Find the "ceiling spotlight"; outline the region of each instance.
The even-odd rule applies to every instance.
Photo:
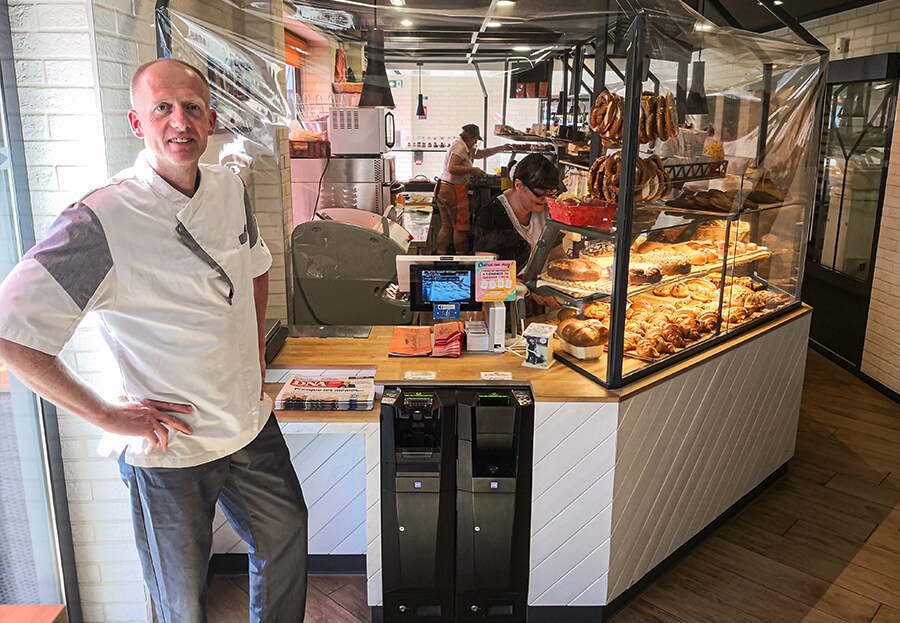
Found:
[[[411,20],[407,19],[404,19],[400,22],[402,26],[406,26],[407,27],[412,25],[413,24]]]
[[[526,52],[531,51],[531,47],[526,45],[521,45],[517,46],[513,46],[512,50],[518,52]]]
[[[405,5],[405,0],[390,0],[390,3],[395,6],[401,6]]]
[[[492,21],[486,23],[486,27],[491,28],[497,28],[502,26],[501,22]]]
[[[497,6],[500,7],[514,6],[516,1],[512,0],[498,0],[497,2]]]
[[[778,5],[782,5],[783,3],[783,1],[781,0],[774,0],[773,3],[773,4],[777,6]]]

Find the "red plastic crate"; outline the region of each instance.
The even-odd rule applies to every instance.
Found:
[[[585,226],[608,229],[616,216],[617,204],[599,200],[595,200],[589,203],[583,203],[575,204],[550,198],[548,204],[550,215],[553,219],[563,223],[575,226]]]

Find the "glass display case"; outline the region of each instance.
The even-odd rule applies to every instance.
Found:
[[[826,48],[716,26],[683,5],[665,3],[665,8],[633,7],[624,2],[620,20],[627,20],[627,56],[623,73],[617,71],[596,95],[590,117],[595,157],[566,171],[566,192],[550,202],[550,220],[523,278],[527,286],[539,295],[556,297],[565,307],[556,314],[559,360],[608,388],[620,387],[799,306],[808,228],[814,194],[821,96],[825,85]],[[688,70],[695,76],[687,89]]]

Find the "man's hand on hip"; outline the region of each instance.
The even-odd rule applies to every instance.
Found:
[[[140,401],[130,402],[110,406],[106,413],[96,423],[106,431],[118,434],[144,438],[143,453],[147,456],[159,446],[163,453],[168,451],[168,426],[185,434],[193,434],[192,428],[182,420],[170,413],[189,413],[193,411],[193,407],[189,405],[145,399]]]

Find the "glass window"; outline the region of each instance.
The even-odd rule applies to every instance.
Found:
[[[0,493],[0,604],[63,603],[60,569],[50,496],[45,438],[39,406],[36,396],[10,375],[5,367],[0,363]],[[22,254],[21,237],[16,201],[5,94],[0,79],[0,280],[7,275]]]

